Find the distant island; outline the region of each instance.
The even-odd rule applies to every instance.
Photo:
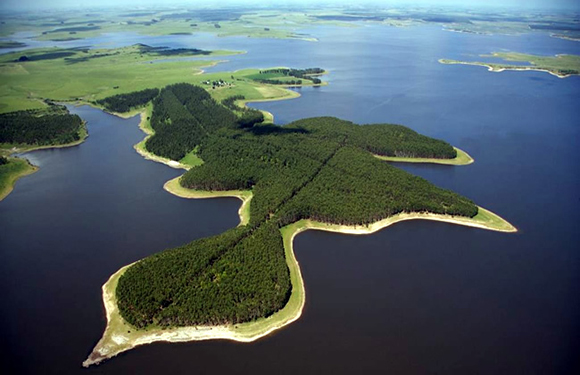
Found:
[[[580,74],[580,56],[571,55],[542,56],[511,52],[495,52],[490,55],[482,55],[482,57],[489,57],[500,58],[507,62],[522,62],[529,63],[529,65],[519,65],[504,63],[480,62],[461,61],[446,59],[440,59],[439,62],[443,64],[456,64],[482,66],[488,67],[488,70],[494,72],[501,72],[506,70],[523,71],[542,71],[547,72],[560,78],[565,78],[572,75],[576,75]]]
[[[90,366],[136,346],[158,341],[174,342],[222,338],[240,341],[253,341],[299,318],[305,301],[303,281],[292,248],[292,241],[297,232],[314,229],[356,234],[371,233],[401,220],[420,219],[435,220],[512,233],[516,229],[503,219],[453,192],[436,187],[430,183],[380,160],[374,156],[451,161],[457,159],[458,151],[446,142],[421,135],[401,125],[382,124],[361,126],[332,117],[309,118],[280,127],[263,121],[246,109],[233,107],[234,100],[214,101],[202,87],[181,83],[168,86],[158,92],[136,93],[134,97],[147,116],[142,116],[142,128],[151,129],[142,150],[166,161],[182,160],[193,153],[197,159],[196,167],[181,166],[188,170],[184,175],[165,184],[165,190],[184,198],[237,197],[244,201],[240,211],[240,225],[221,234],[158,253],[122,268],[112,276],[102,288],[108,323],[103,336],[83,366]],[[119,97],[106,99],[101,103],[120,103]],[[243,120],[244,116],[257,119],[252,124]],[[465,153],[458,164],[469,163]]]

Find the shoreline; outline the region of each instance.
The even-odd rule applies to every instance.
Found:
[[[88,131],[86,127],[86,123],[83,119],[83,127],[79,133],[80,139],[76,141],[64,144],[52,145],[35,146],[25,147],[21,147],[15,146],[8,150],[8,156],[11,156],[16,153],[20,154],[24,154],[30,152],[41,150],[52,149],[65,148],[77,146],[83,143],[89,136]]]
[[[234,197],[239,199],[243,202],[238,211],[238,213],[240,220],[238,226],[242,226],[248,224],[249,218],[250,202],[253,196],[252,191],[246,190],[247,191],[240,190],[218,191],[193,190],[182,187],[179,183],[181,176],[175,178],[168,181],[163,185],[163,189],[171,194],[172,194],[181,198],[190,199],[204,199],[224,197]]]
[[[373,154],[373,156],[381,160],[392,162],[417,163],[429,163],[436,164],[449,165],[462,166],[472,164],[475,160],[466,152],[456,147],[453,148],[457,151],[457,156],[452,159],[423,158],[415,158],[395,157],[385,156]]]
[[[294,254],[293,241],[296,235],[308,230],[319,230],[354,235],[370,234],[400,222],[412,220],[431,220],[489,230],[504,232],[518,232],[511,224],[492,212],[478,206],[479,213],[473,218],[427,213],[401,213],[368,225],[360,225],[350,226],[324,223],[311,220],[301,220],[280,229],[283,240],[286,262],[289,268],[292,290],[289,300],[283,308],[266,318],[261,318],[255,321],[232,325],[179,327],[166,329],[152,328],[139,331],[125,322],[118,312],[115,295],[115,289],[122,274],[134,263],[124,266],[111,276],[103,286],[103,302],[106,310],[107,324],[102,337],[83,364],[84,368],[99,363],[138,346],[162,341],[171,343],[221,339],[243,342],[252,342],[268,335],[290,324],[300,318],[306,301],[305,287],[299,264]],[[176,183],[177,179],[172,179],[165,184]],[[207,195],[203,198],[219,197]],[[192,193],[191,199],[199,193]],[[172,193],[172,189],[165,189]]]
[[[58,145],[48,145],[24,147],[21,148],[16,146],[9,149],[7,149],[8,157],[26,162],[28,165],[27,169],[18,173],[8,176],[8,186],[2,191],[0,191],[0,201],[4,200],[14,189],[16,183],[19,179],[37,172],[40,168],[29,161],[24,155],[24,154],[35,151],[42,150],[74,147],[81,144],[88,138],[89,134],[84,119],[82,125],[83,127],[79,133],[80,135],[80,140],[69,143]],[[22,155],[24,157],[12,156],[12,155],[17,153]],[[2,156],[1,152],[0,156]]]
[[[120,118],[127,119],[139,115],[140,119],[139,128],[146,135],[143,139],[133,146],[133,149],[145,159],[164,164],[172,168],[189,170],[191,166],[153,154],[146,150],[145,144],[148,139],[155,134],[154,130],[151,127],[147,118],[151,116],[152,108],[152,104],[150,103],[143,107],[126,112],[125,113],[111,112],[102,107],[93,105],[92,103],[82,103],[97,109],[109,114]]]
[[[286,96],[274,98],[254,99],[244,99],[236,101],[236,105],[240,106],[242,108],[250,108],[246,105],[249,103],[255,103],[275,101],[287,100],[299,98],[301,94],[295,91],[291,90],[286,87],[282,88],[289,94]],[[260,110],[264,115],[264,124],[269,123],[274,123],[274,115],[270,112],[264,110]]]
[[[580,74],[573,74],[563,75],[553,72],[549,70],[535,67],[525,66],[517,66],[501,67],[501,68],[490,65],[492,63],[474,62],[467,62],[461,61],[438,59],[439,63],[449,65],[466,65],[487,67],[489,72],[494,72],[499,73],[505,71],[534,71],[545,72],[562,79],[572,76],[578,75]]]

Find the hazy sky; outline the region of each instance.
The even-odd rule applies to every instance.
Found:
[[[282,4],[286,5],[301,4],[312,4],[312,1],[302,0],[216,0],[170,0],[166,1],[162,0],[98,0],[94,1],[80,0],[0,0],[0,8],[17,9],[40,9],[62,7],[88,8],[99,6],[128,6],[137,7],[142,6],[180,4],[192,6],[217,4],[221,6],[229,3],[240,4]],[[531,8],[547,8],[580,10],[580,0],[408,0],[361,0],[362,3],[385,5],[384,6],[405,4],[428,5],[452,5],[464,7],[477,6],[503,6]],[[324,4],[332,3],[353,5],[359,3],[351,0],[322,0]]]

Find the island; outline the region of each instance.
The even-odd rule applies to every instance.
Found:
[[[554,56],[542,56],[511,52],[495,52],[490,55],[480,55],[484,57],[502,58],[507,63],[481,62],[462,61],[446,59],[440,59],[439,62],[443,64],[456,64],[482,66],[486,66],[490,72],[501,72],[506,70],[523,71],[541,71],[546,72],[561,78],[565,78],[574,75],[580,75],[580,56],[576,55],[567,55],[563,54]],[[526,63],[529,65],[523,65],[509,64],[508,62],[515,62]]]
[[[139,103],[150,116],[141,116],[150,132],[143,146],[146,151],[163,159],[177,162],[193,152],[199,161],[181,176],[165,183],[164,190],[184,198],[204,198],[234,196],[242,200],[239,225],[219,235],[202,239],[152,255],[120,269],[103,285],[103,297],[107,318],[107,326],[102,337],[83,365],[90,366],[137,346],[157,341],[175,342],[212,339],[229,339],[244,342],[256,340],[300,318],[305,300],[304,285],[292,246],[293,238],[300,232],[310,229],[355,234],[371,233],[401,221],[417,219],[434,220],[505,232],[513,232],[517,229],[500,217],[453,192],[436,187],[426,180],[403,171],[375,156],[433,160],[452,160],[458,158],[458,151],[446,142],[421,135],[406,127],[392,124],[359,125],[332,117],[323,117],[304,119],[282,126],[261,122],[247,124],[231,109],[212,98],[202,87],[181,83],[166,86],[148,103]]]

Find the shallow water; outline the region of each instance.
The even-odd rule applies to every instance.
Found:
[[[241,344],[223,341],[177,344],[154,344],[133,350],[92,369],[82,370],[81,363],[100,337],[105,323],[99,287],[121,266],[171,246],[220,232],[237,224],[238,199],[182,200],[161,190],[164,182],[182,172],[142,159],[131,147],[142,138],[137,119],[122,120],[83,106],[74,110],[89,123],[90,138],[80,147],[32,152],[26,156],[41,167],[40,171],[19,181],[13,193],[0,203],[0,284],[5,292],[0,307],[3,354],[16,373],[158,373],[163,371],[211,373],[363,373],[563,373],[574,373],[580,337],[580,256],[578,252],[580,212],[580,135],[577,101],[580,96],[580,76],[562,79],[540,72],[489,73],[484,67],[441,65],[438,58],[462,59],[505,49],[535,54],[580,53],[580,44],[535,33],[521,36],[486,36],[447,32],[434,27],[394,28],[373,26],[354,28],[319,28],[305,31],[318,37],[319,42],[202,36],[149,37],[120,35],[106,37],[110,44],[126,45],[138,42],[176,47],[247,50],[248,54],[229,57],[230,62],[208,69],[215,71],[283,65],[302,68],[318,66],[330,70],[328,87],[296,89],[302,96],[297,99],[252,105],[272,112],[279,124],[310,116],[333,115],[359,123],[398,122],[427,135],[442,138],[470,153],[477,162],[463,167],[396,164],[402,168],[462,194],[510,221],[520,230],[515,234],[504,234],[440,223],[418,221],[401,223],[370,236],[351,236],[309,231],[298,236],[294,244],[306,283],[307,301],[302,318],[288,327],[254,344]]]

